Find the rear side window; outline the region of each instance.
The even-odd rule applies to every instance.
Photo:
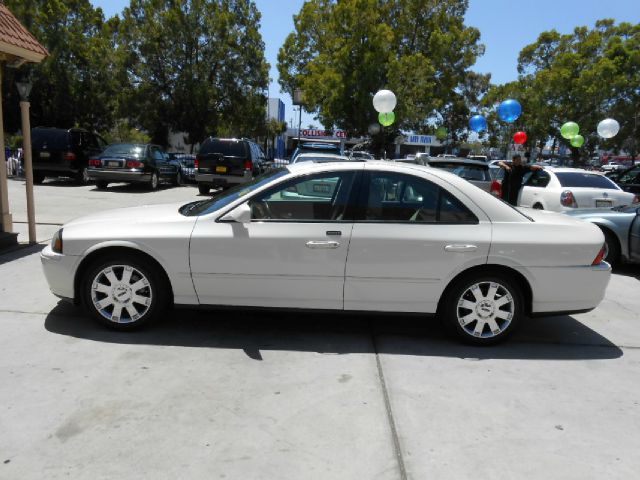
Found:
[[[199,152],[201,154],[219,153],[227,157],[247,157],[248,152],[247,151],[245,142],[237,141],[208,140],[204,142]]]
[[[408,175],[389,172],[371,172],[365,176],[364,184],[359,198],[357,219],[361,221],[388,223],[434,223],[477,224],[478,220],[473,213],[456,198],[444,189],[433,183],[424,179]]]
[[[70,135],[68,131],[55,129],[47,130],[39,129],[34,129],[32,132],[32,147],[37,150],[47,149],[48,150],[66,150],[70,148]]]
[[[617,190],[618,188],[616,184],[605,176],[586,172],[559,172],[555,174],[563,187],[577,187],[596,188]]]
[[[525,185],[529,186],[538,187],[546,187],[550,180],[550,175],[542,169],[538,171],[533,171],[527,180]]]

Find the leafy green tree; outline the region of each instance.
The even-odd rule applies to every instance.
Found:
[[[488,86],[489,77],[468,71],[485,49],[479,42],[479,30],[464,25],[464,15],[468,6],[468,0],[344,0],[337,2],[330,0],[307,0],[294,18],[295,31],[288,36],[278,54],[278,66],[281,88],[289,93],[298,87],[304,91],[305,110],[315,112],[326,129],[338,128],[347,130],[354,136],[367,134],[368,126],[378,118],[372,104],[372,97],[378,89],[387,88],[395,92],[399,100],[396,110],[397,127],[420,132],[431,131],[435,122],[447,124],[452,131],[461,132],[467,119],[469,101],[475,102]]]
[[[166,144],[169,129],[187,132],[189,143],[198,143],[209,135],[229,134],[236,136],[254,136],[263,129],[266,98],[264,94],[268,83],[268,66],[264,57],[264,45],[259,30],[260,15],[253,1],[247,0],[131,0],[130,6],[124,9],[122,21],[119,26],[118,45],[119,62],[126,78],[128,94],[123,98],[121,114],[148,131],[156,143]]]
[[[559,133],[560,126],[567,121],[576,121],[580,126],[580,133],[585,139],[585,146],[579,149],[572,148],[573,158],[586,160],[597,147],[619,149],[626,145],[636,153],[640,133],[635,122],[640,110],[640,26],[627,23],[615,24],[613,20],[601,20],[595,23],[595,28],[579,27],[569,34],[564,35],[555,31],[543,32],[535,43],[527,46],[520,52],[518,63],[519,77],[518,81],[492,88],[484,100],[485,106],[510,96],[521,101],[524,112],[519,122],[533,140],[569,144]],[[597,134],[597,123],[607,117],[617,118],[621,125],[621,131],[613,140],[603,140]]]
[[[117,86],[112,76],[113,58],[109,27],[106,23],[101,9],[93,7],[88,0],[5,0],[5,5],[48,50],[50,54],[41,64],[21,67],[18,71],[7,68],[3,91],[6,95],[7,116],[6,121],[8,130],[15,131],[21,127],[17,105],[19,99],[13,83],[24,75],[31,76],[33,87],[30,97],[32,124],[68,128],[78,125],[89,129],[104,130],[113,125]]]

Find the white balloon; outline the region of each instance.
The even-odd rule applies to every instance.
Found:
[[[606,139],[612,138],[618,133],[620,129],[620,124],[614,119],[608,118],[603,120],[598,124],[597,129],[598,134],[602,137]]]
[[[393,111],[395,107],[397,102],[395,94],[389,90],[379,90],[373,98],[373,105],[376,111],[380,113],[389,113]]]

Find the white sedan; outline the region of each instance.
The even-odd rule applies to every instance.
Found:
[[[519,195],[518,205],[523,206],[559,212],[581,208],[609,208],[622,205],[628,205],[639,201],[638,197],[631,193],[625,192],[611,180],[602,174],[595,172],[572,168],[563,168],[545,167],[544,169],[535,171],[525,177],[523,185]]]
[[[53,294],[85,306],[94,318],[109,326],[128,330],[162,316],[170,304],[193,306],[202,305],[418,313],[426,317],[438,313],[450,330],[466,341],[478,344],[494,343],[508,336],[525,316],[585,311],[595,308],[602,299],[610,277],[610,266],[602,261],[604,236],[595,225],[555,213],[531,211],[525,214],[453,174],[424,166],[377,162],[305,163],[270,172],[209,199],[181,205],[162,205],[121,209],[87,216],[64,225],[41,255],[45,274]]]

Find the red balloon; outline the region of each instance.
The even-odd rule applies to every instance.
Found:
[[[520,144],[520,145],[524,144],[527,140],[527,136],[525,132],[521,131],[519,131],[514,134],[513,139],[516,144]]]

